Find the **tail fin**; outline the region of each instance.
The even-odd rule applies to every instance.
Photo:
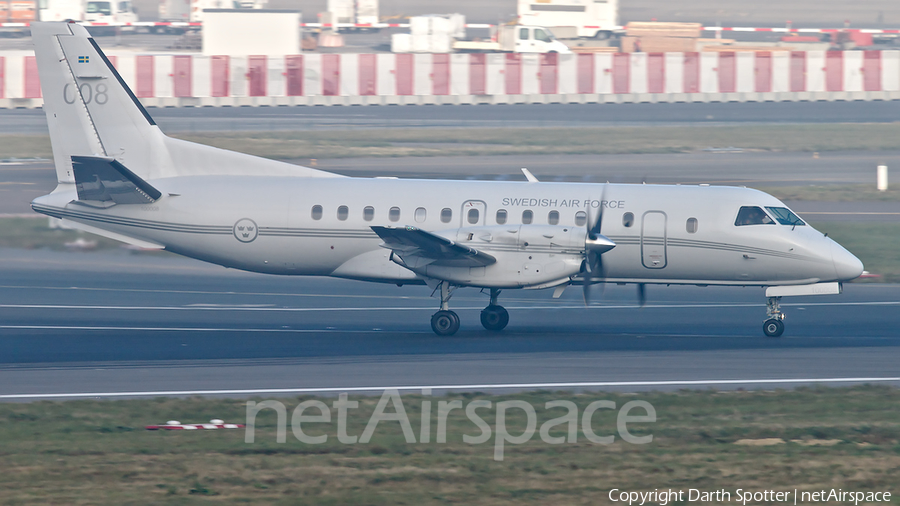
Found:
[[[33,23],[32,34],[57,172],[60,183],[75,183],[71,155],[113,157],[122,161],[136,173],[146,178],[155,176],[153,167],[159,165],[156,154],[160,153],[165,137],[147,112],[127,86],[84,27],[73,23]]]
[[[318,177],[337,176],[325,172],[173,139],[165,136],[84,27],[74,23],[31,23],[32,35],[58,179],[61,184],[76,184],[72,163],[72,156],[102,157],[117,160],[139,178],[146,180],[183,175],[243,174]]]

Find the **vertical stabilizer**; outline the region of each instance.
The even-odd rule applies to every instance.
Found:
[[[32,23],[32,32],[42,91],[59,183],[74,183],[71,156],[98,156],[114,158],[145,179],[164,176],[171,165],[164,144],[164,136],[147,112],[127,86],[84,27],[73,23]]]
[[[143,181],[169,177],[203,175],[239,175],[321,177],[342,177],[317,170],[166,137],[126,84],[85,28],[74,23],[33,23],[31,27],[55,163],[60,183],[74,185],[76,181],[72,167],[72,157],[91,157],[115,160]]]

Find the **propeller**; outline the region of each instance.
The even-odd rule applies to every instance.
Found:
[[[636,286],[638,286],[638,297],[639,303],[641,308],[645,306],[646,302],[645,284],[644,283],[640,283]]]
[[[585,274],[583,282],[583,293],[585,305],[589,304],[591,299],[590,295],[593,277],[604,278],[605,274],[602,262],[602,254],[614,248],[616,244],[601,233],[603,213],[603,204],[608,183],[604,187],[600,200],[601,204],[596,212],[589,204],[587,212],[585,244]]]

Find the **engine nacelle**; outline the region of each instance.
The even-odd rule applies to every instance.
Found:
[[[543,225],[516,225],[498,226],[470,227],[434,232],[436,234],[488,254],[496,258],[497,262],[488,266],[466,267],[428,265],[416,270],[419,274],[464,285],[502,288],[550,286],[563,283],[581,271],[584,257],[585,230],[580,227]]]

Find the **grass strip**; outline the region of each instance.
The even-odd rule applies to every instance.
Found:
[[[849,491],[898,491],[896,478],[900,470],[900,389],[881,386],[860,386],[849,388],[800,388],[788,391],[686,391],[636,394],[549,392],[528,392],[498,396],[456,393],[441,397],[402,395],[402,404],[418,440],[425,400],[432,402],[430,443],[407,443],[398,421],[380,421],[370,443],[344,444],[337,442],[335,398],[281,398],[288,415],[286,443],[276,443],[277,420],[274,409],[262,410],[256,419],[255,443],[246,443],[244,430],[146,431],[143,426],[175,419],[185,423],[205,422],[215,417],[237,424],[246,421],[246,401],[223,399],[174,399],[9,403],[0,405],[0,457],[4,464],[0,479],[1,504],[200,504],[205,502],[287,504],[609,504],[608,490],[688,489],[811,490],[838,488]],[[523,400],[536,408],[537,426],[566,413],[565,408],[546,409],[547,401],[574,401],[580,419],[575,443],[546,444],[537,433],[523,445],[506,444],[503,461],[493,460],[495,439],[479,444],[463,443],[463,435],[477,436],[482,432],[461,409],[452,410],[447,418],[446,443],[435,443],[437,402],[457,401],[465,407],[475,400],[491,401],[493,406],[477,411],[494,433],[498,401]],[[307,436],[328,435],[325,444],[303,444],[291,433],[290,415],[301,400],[320,400],[329,406],[332,422],[302,425]],[[649,444],[629,444],[616,434],[617,410],[632,399],[649,402],[656,411],[657,422],[628,425],[633,435],[654,437]],[[361,436],[379,397],[351,397],[360,407],[348,411],[347,434]],[[589,425],[598,436],[617,435],[612,445],[588,442],[580,418],[589,403],[599,400],[614,401],[616,409],[598,409]],[[509,434],[522,435],[527,424],[524,410],[508,409],[506,421]],[[550,429],[550,436],[567,436],[566,424]],[[319,415],[317,408],[304,414]]]
[[[900,136],[900,123],[882,124],[849,123],[845,124],[806,124],[784,125],[600,127],[484,128],[353,129],[347,130],[173,133],[173,137],[275,159],[369,157],[553,154],[685,153],[709,148],[734,146],[749,150],[815,152],[855,150],[879,151],[897,149],[896,139]],[[9,135],[0,137],[0,157],[51,157],[49,138],[43,135]]]

